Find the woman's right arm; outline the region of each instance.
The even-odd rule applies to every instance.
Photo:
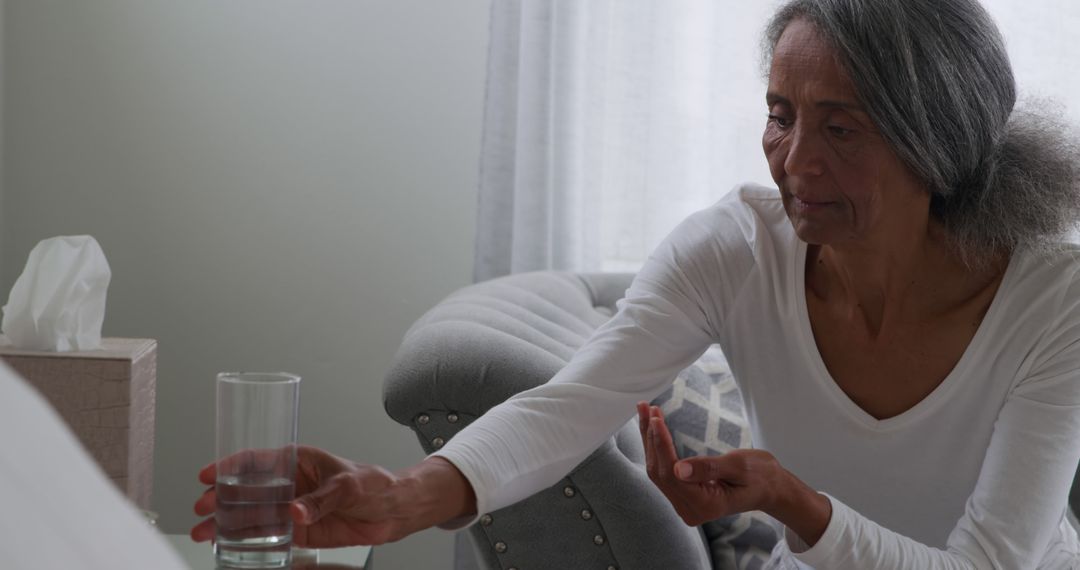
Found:
[[[651,401],[668,386],[680,370],[692,363],[713,341],[704,326],[705,318],[691,319],[675,303],[644,286],[639,276],[615,317],[603,326],[550,382],[516,395],[489,410],[448,441],[439,451],[413,467],[394,473],[376,466],[359,464],[305,447],[298,460],[297,501],[293,503],[294,539],[301,546],[322,547],[386,543],[436,524],[450,530],[467,526],[479,515],[517,502],[559,481],[633,415],[638,401]],[[209,517],[216,508],[216,491],[210,487],[196,503],[195,513]],[[195,541],[210,540],[215,534],[213,517],[192,528],[191,536]],[[213,486],[216,475],[212,464],[200,472],[200,481]]]
[[[676,375],[715,341],[715,330],[755,262],[744,235],[745,223],[731,204],[699,212],[681,224],[656,250],[634,280],[615,317],[600,327],[550,382],[518,394],[485,413],[420,464],[396,473],[335,459],[345,476],[325,477],[309,498],[304,498],[298,484],[298,502],[293,511],[297,542],[315,545],[379,544],[434,525],[460,529],[481,514],[513,504],[551,485],[575,467],[635,414],[637,401],[650,401],[667,388]],[[200,515],[212,513],[213,501],[205,496],[195,508]],[[212,526],[193,529],[192,537],[206,539],[213,535]],[[325,527],[306,526],[313,520],[321,521]]]
[[[431,457],[414,466],[392,473],[380,467],[353,462],[313,447],[300,446],[297,453],[296,498],[289,507],[294,524],[294,541],[301,547],[320,548],[359,545],[375,545],[398,540],[414,532],[470,515],[475,508],[475,498],[471,486],[458,469],[446,459]],[[216,506],[216,465],[212,463],[200,470],[199,481],[210,486],[195,504],[195,514],[208,517],[192,529],[190,537],[197,542],[211,540],[215,537],[214,513]]]

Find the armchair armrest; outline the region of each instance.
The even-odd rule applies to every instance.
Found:
[[[554,272],[538,272],[514,275],[462,288],[425,314],[407,332],[384,383],[384,402],[389,416],[416,431],[423,450],[431,453],[486,411],[516,393],[549,381],[601,323],[606,321],[633,277],[628,274],[578,274]],[[485,515],[469,532],[483,568],[617,568],[622,570],[668,568],[694,569],[710,567],[699,529],[685,526],[660,492],[650,483],[641,464],[643,454],[635,425],[628,423],[618,435],[604,444],[557,484],[512,506]]]
[[[426,313],[407,331],[384,383],[384,400],[388,414],[402,425],[411,425],[419,410],[452,410],[474,418],[516,393],[544,383],[557,373],[598,326],[610,318],[613,305],[612,291],[625,291],[632,277],[628,274],[581,276],[569,273],[537,272],[510,276],[466,287],[452,294]],[[599,305],[594,304],[594,292],[604,295]]]

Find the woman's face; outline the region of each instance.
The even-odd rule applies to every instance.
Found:
[[[836,60],[832,49],[811,24],[804,20],[794,20],[785,30],[776,46],[770,72],[767,100],[769,116],[763,138],[763,145],[773,179],[780,189],[785,208],[798,236],[809,244],[840,245],[851,240],[881,242],[912,231],[912,223],[926,225],[929,214],[929,196],[924,187],[886,143],[857,98],[854,86]]]

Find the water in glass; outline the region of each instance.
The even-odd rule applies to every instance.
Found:
[[[278,475],[262,475],[224,476],[219,478],[216,484],[217,502],[216,512],[217,540],[215,547],[219,565],[234,568],[271,568],[287,566],[290,562],[290,549],[292,537],[292,523],[289,513],[289,505],[294,497],[294,482]]]

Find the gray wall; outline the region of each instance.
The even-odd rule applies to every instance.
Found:
[[[6,73],[6,62],[4,46],[5,42],[4,26],[4,15],[6,11],[6,0],[0,0],[0,228],[2,230],[3,206],[3,191],[5,175],[4,164],[3,139],[4,125],[4,76]],[[4,238],[2,231],[0,229],[0,275],[2,275],[3,242]],[[2,293],[0,293],[0,302],[6,302],[6,297],[2,297]]]
[[[196,521],[190,507],[201,490],[194,474],[213,454],[213,380],[222,369],[289,370],[303,375],[301,439],[356,460],[400,468],[422,457],[412,433],[388,419],[381,405],[381,379],[406,327],[437,300],[470,280],[489,1],[351,0],[294,1],[272,0],[7,0],[4,27],[4,157],[0,281],[5,297],[36,241],[53,235],[90,233],[100,241],[113,269],[105,329],[107,336],[153,337],[160,341],[154,502],[166,531],[184,532]],[[375,551],[380,568],[448,568],[450,534],[429,531]]]

